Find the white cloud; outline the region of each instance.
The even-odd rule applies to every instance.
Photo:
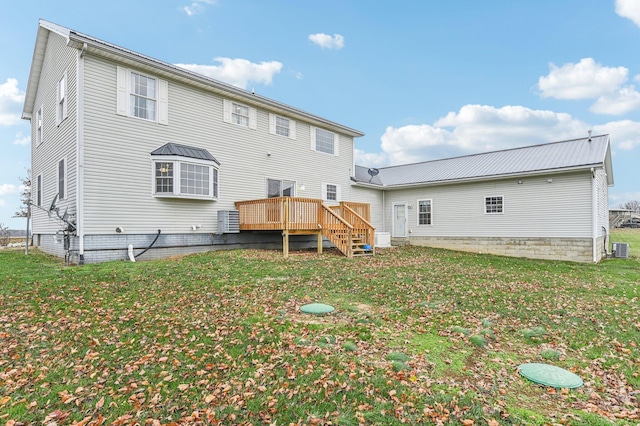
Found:
[[[20,190],[19,189],[16,185],[12,184],[0,184],[0,196],[16,193]]]
[[[334,49],[339,50],[344,47],[344,37],[339,34],[330,35],[322,33],[318,33],[316,34],[312,34],[308,36],[308,39],[317,45],[324,49]]]
[[[621,115],[640,108],[640,92],[636,91],[634,86],[629,86],[621,89],[614,93],[608,95],[602,96],[590,107],[590,111],[598,114]]]
[[[483,105],[465,105],[457,112],[451,112],[433,124],[411,125],[398,128],[388,127],[381,138],[381,148],[391,164],[401,164],[509,148],[572,138],[586,133],[589,128],[586,124],[567,114],[541,110],[534,110],[520,106],[507,106],[500,108]]]
[[[615,10],[618,15],[622,17],[627,18],[633,21],[636,25],[640,27],[640,3],[636,0],[616,0]]]
[[[636,122],[631,120],[621,120],[607,123],[601,125],[597,125],[593,127],[594,134],[610,134],[611,138],[612,147],[614,151],[619,149],[625,151],[633,150],[636,147],[640,147],[640,122]]]
[[[274,75],[280,72],[282,68],[282,63],[276,61],[253,63],[244,59],[235,59],[218,57],[214,59],[222,65],[175,64],[175,65],[211,78],[213,78],[244,89],[247,89],[250,83],[266,84],[267,85],[271,84]]]
[[[204,12],[204,5],[208,5],[215,4],[217,0],[193,0],[189,6],[183,7],[183,11],[189,16],[192,16]]]
[[[15,135],[15,139],[13,142],[14,145],[20,145],[24,146],[30,144],[31,141],[29,136],[25,136],[21,133],[23,132],[19,132]]]
[[[373,167],[384,166],[389,164],[389,159],[387,153],[368,153],[356,148],[354,151],[355,162],[357,165],[361,165],[369,167]]]
[[[578,64],[568,63],[560,67],[550,63],[550,74],[539,78],[538,84],[542,97],[546,98],[550,97],[560,99],[584,99],[595,98],[613,93],[617,90],[628,80],[628,69],[624,67],[606,67],[595,62],[593,58],[583,58]]]
[[[22,105],[24,101],[25,93],[18,88],[18,81],[14,78],[8,78],[5,83],[0,84],[0,125],[8,126],[15,125],[21,122],[20,114]]]

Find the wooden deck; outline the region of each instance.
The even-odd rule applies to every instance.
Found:
[[[318,252],[322,253],[322,242],[324,236],[328,239],[346,256],[350,258],[355,256],[375,254],[374,237],[374,228],[370,223],[370,205],[365,203],[341,202],[339,206],[328,207],[320,199],[293,197],[278,197],[273,198],[235,202],[236,208],[239,212],[240,230],[277,230],[282,231],[283,239],[283,252],[286,258],[289,252],[289,235],[317,235],[318,241]]]

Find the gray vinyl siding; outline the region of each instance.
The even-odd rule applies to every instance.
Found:
[[[487,237],[592,237],[592,214],[591,175],[589,171],[584,172],[470,183],[426,187],[393,191],[387,191],[385,195],[386,217],[385,229],[392,230],[392,218],[391,211],[393,203],[407,202],[411,207],[408,211],[408,228],[410,236]],[[418,225],[418,212],[417,201],[423,199],[432,199],[433,225]],[[504,212],[500,214],[484,214],[484,196],[503,196]],[[522,180],[523,184],[518,184],[518,180]]]
[[[65,198],[56,202],[62,214],[66,209],[71,217],[76,212],[76,146],[77,50],[67,47],[63,37],[51,33],[48,39],[42,72],[40,76],[31,122],[32,142],[32,176],[42,175],[42,207],[46,209],[50,206],[58,190],[57,172],[58,162],[66,157],[66,191]],[[51,218],[43,210],[33,208],[33,234],[51,234],[59,230],[62,226],[59,220]],[[57,84],[66,71],[67,75],[67,117],[58,126],[56,122],[57,102]],[[36,112],[43,106],[43,142],[36,147]]]
[[[384,227],[384,223],[385,211],[383,207],[383,202],[384,198],[383,191],[374,189],[351,186],[351,198],[349,201],[366,203],[370,204],[371,223],[378,232],[388,232],[389,230]]]
[[[164,233],[178,233],[191,232],[192,225],[203,225],[196,232],[217,233],[217,210],[232,209],[235,201],[266,198],[266,178],[291,180],[297,183],[297,196],[320,198],[322,194],[321,181],[341,184],[343,200],[350,197],[349,175],[352,164],[353,138],[340,134],[338,158],[310,150],[310,125],[300,120],[296,120],[296,140],[269,133],[269,111],[257,107],[257,126],[255,130],[223,122],[223,97],[204,90],[168,80],[168,126],[116,114],[116,64],[86,54],[85,61],[85,170],[84,178],[85,234],[111,234],[120,225],[127,234],[154,233],[159,229]],[[153,171],[150,152],[169,142],[207,149],[219,162],[219,197],[217,201],[155,198],[152,194]]]

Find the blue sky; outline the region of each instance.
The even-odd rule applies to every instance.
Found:
[[[406,163],[582,137],[589,131],[611,134],[615,187],[610,188],[610,207],[617,207],[623,202],[640,199],[640,56],[640,0],[471,0],[374,2],[337,0],[310,1],[288,0],[113,0],[105,2],[35,0],[4,5],[0,20],[0,222],[13,228],[24,228],[24,220],[11,218],[19,207],[20,177],[25,176],[30,160],[29,122],[20,119],[39,17],[44,19],[164,61],[186,67],[364,132],[365,136],[356,140],[356,163],[371,167]]]

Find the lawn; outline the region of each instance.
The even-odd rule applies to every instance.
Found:
[[[373,258],[347,259],[329,251],[322,255],[304,251],[284,260],[280,252],[243,250],[213,252],[159,261],[109,263],[66,268],[59,260],[36,252],[0,251],[0,420],[8,425],[36,423],[64,425],[131,424],[309,424],[313,425],[406,424],[638,424],[640,385],[640,230],[612,234],[611,241],[630,242],[631,259],[608,259],[597,265],[506,258],[416,247],[383,249]],[[585,386],[570,390],[543,387],[520,376],[516,366],[529,362],[549,363],[569,370],[582,377]],[[312,301],[334,305],[336,312],[322,317],[300,314],[299,307]]]

